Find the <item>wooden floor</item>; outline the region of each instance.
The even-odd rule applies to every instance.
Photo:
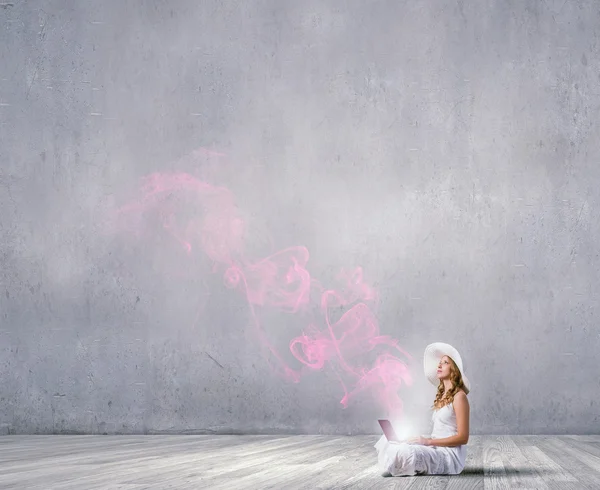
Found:
[[[226,435],[176,436],[0,436],[0,489],[39,489],[48,490],[71,489],[254,489],[406,489],[536,489],[600,489],[600,436],[471,436],[468,446],[466,467],[460,476],[384,477],[376,466],[374,445],[378,436],[232,436]]]

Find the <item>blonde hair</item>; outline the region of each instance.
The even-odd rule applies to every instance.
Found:
[[[455,394],[461,389],[467,391],[463,381],[462,375],[453,359],[449,356],[444,356],[449,358],[450,364],[450,378],[452,385],[448,392],[444,395],[445,388],[443,380],[440,380],[437,390],[436,398],[432,407],[434,409],[439,409],[448,404],[453,402]]]

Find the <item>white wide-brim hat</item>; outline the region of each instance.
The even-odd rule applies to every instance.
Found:
[[[465,390],[467,394],[470,392],[470,382],[464,373],[462,359],[457,350],[452,346],[446,343],[437,342],[429,345],[425,348],[424,357],[424,369],[425,375],[430,382],[435,386],[439,386],[439,378],[437,378],[437,370],[440,359],[444,356],[450,357],[456,364],[462,376],[463,382],[465,386]]]

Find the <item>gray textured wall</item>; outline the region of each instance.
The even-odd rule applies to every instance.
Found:
[[[445,341],[458,347],[471,381],[471,433],[598,433],[599,377],[598,363],[599,220],[600,8],[595,0],[453,1],[62,2],[17,0],[0,4],[0,428],[6,433],[202,432],[219,431],[342,433],[377,432],[376,418],[385,412],[371,389],[354,396],[344,410],[335,355],[321,371],[304,371],[298,384],[284,380],[273,371],[273,355],[264,353],[252,313],[260,315],[260,328],[287,365],[297,370],[302,366],[290,353],[289,341],[303,332],[308,317],[319,322],[318,296],[303,314],[256,307],[224,282],[224,265],[207,256],[198,223],[221,204],[204,195],[199,204],[176,189],[159,204],[178,221],[168,230],[154,208],[117,220],[117,210],[141,197],[140,179],[150,174],[180,172],[230,191],[244,226],[245,256],[254,261],[291,246],[304,246],[311,254],[305,270],[324,287],[334,287],[338,271],[361,266],[366,280],[379,294],[374,311],[382,334],[391,336],[415,358],[407,362],[415,383],[399,388],[407,420],[424,429],[435,390],[423,377],[421,355],[428,342]],[[189,252],[173,236],[178,232],[193,246]],[[225,157],[198,152],[199,147],[223,153]]]

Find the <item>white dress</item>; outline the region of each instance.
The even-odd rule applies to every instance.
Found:
[[[466,459],[466,445],[452,447],[432,446],[426,446],[417,444],[399,443],[389,443],[384,434],[374,446],[377,452],[379,466],[383,472],[388,472],[393,476],[411,476],[419,474],[438,475],[452,475],[461,473],[464,468]],[[431,437],[438,439],[452,436],[457,434],[456,416],[452,402],[438,410],[434,410],[432,416],[433,427]]]

